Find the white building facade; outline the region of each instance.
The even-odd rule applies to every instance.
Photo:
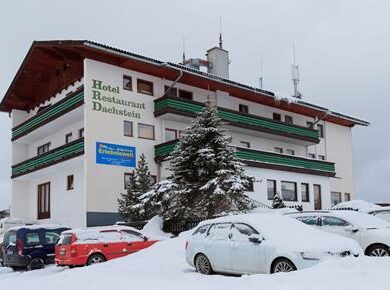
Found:
[[[246,194],[265,204],[271,204],[274,193],[281,193],[289,206],[302,206],[304,210],[328,208],[335,203],[353,198],[354,192],[352,142],[352,126],[357,125],[368,126],[368,122],[344,115],[298,100],[294,101],[277,98],[273,93],[254,88],[183,66],[158,61],[88,41],[53,41],[34,43],[1,104],[0,109],[12,115],[12,197],[11,216],[67,224],[74,227],[110,224],[118,220],[117,201],[133,171],[141,154],[145,154],[151,172],[156,182],[169,176],[167,155],[173,150],[178,138],[207,100],[217,105],[220,116],[226,121],[228,132],[232,137],[237,156],[244,162],[247,172],[258,180]]]

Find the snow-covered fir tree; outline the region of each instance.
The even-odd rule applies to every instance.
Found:
[[[232,140],[230,136],[226,135],[226,130],[222,128],[224,124],[218,115],[216,107],[207,101],[203,110],[186,130],[170,156],[170,166],[171,176],[157,185],[153,198],[155,206],[160,206],[164,218],[168,219],[196,217],[211,217],[234,213],[246,212],[256,206],[254,201],[245,194],[246,189],[254,179],[246,174],[241,163],[236,156],[233,148],[229,146]]]
[[[117,201],[118,203],[118,213],[123,220],[128,221],[137,221],[146,220],[150,218],[155,215],[151,207],[146,204],[145,195],[152,190],[153,187],[150,172],[146,160],[145,155],[141,153],[140,159],[132,177],[130,179],[128,183],[126,192],[122,193],[120,197]]]
[[[276,209],[277,208],[284,208],[286,207],[283,199],[281,195],[282,194],[276,193],[278,194],[275,194],[272,205],[272,208]]]

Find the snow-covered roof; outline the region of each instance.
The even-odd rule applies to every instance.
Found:
[[[352,201],[343,202],[339,203],[331,208],[336,209],[350,208],[356,210],[363,211],[367,212],[371,210],[381,209],[382,207],[373,203],[368,202],[363,200],[350,200]]]
[[[8,230],[13,230],[26,229],[30,230],[43,229],[53,229],[66,228],[70,228],[69,226],[57,224],[36,224],[32,225],[26,225],[14,227],[13,227]]]

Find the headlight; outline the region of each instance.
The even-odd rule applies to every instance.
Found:
[[[301,255],[304,260],[319,260],[321,259],[321,255],[317,254],[319,253],[305,252],[301,252]]]

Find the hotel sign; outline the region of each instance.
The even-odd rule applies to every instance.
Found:
[[[127,146],[100,142],[96,142],[96,164],[102,164],[118,166],[132,167],[136,167],[136,148],[131,146]]]

